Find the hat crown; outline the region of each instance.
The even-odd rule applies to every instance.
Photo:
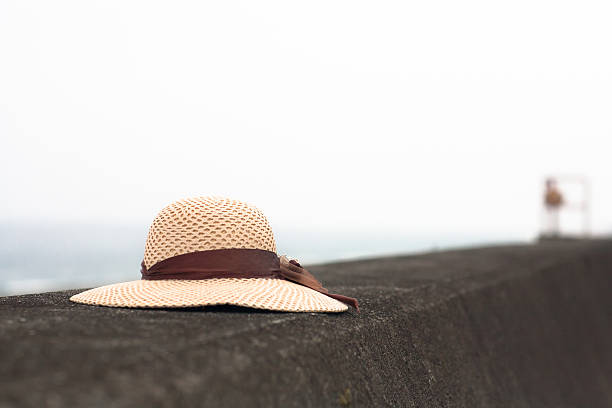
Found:
[[[162,209],[153,221],[149,230],[145,247],[144,261],[147,268],[151,267],[162,260],[175,256],[200,251],[235,248],[258,249],[276,252],[276,247],[272,230],[266,218],[260,210],[250,205],[240,201],[225,198],[213,197],[196,197],[177,201]]]

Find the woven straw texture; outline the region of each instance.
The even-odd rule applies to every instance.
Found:
[[[201,280],[139,280],[104,286],[86,291],[73,296],[70,300],[79,303],[115,307],[172,308],[228,304],[268,310],[304,312],[341,312],[349,309],[345,304],[304,286],[280,279],[240,279],[221,278]],[[240,201],[213,197],[199,197],[178,201],[164,208],[157,216],[150,227],[145,247],[144,261],[147,268],[165,259],[182,254],[200,251],[235,248],[259,249],[276,252],[274,236],[266,218],[260,210]]]
[[[173,256],[191,252],[231,248],[262,249],[276,253],[276,247],[272,231],[266,218],[260,210],[243,202],[228,199],[209,197],[202,197],[177,201],[164,208],[154,220],[150,228],[145,248],[144,260],[147,269],[160,261]]]

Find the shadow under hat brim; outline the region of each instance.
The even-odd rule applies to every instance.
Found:
[[[180,308],[219,305],[232,305],[276,311],[299,312],[343,312],[349,309],[347,305],[309,288],[286,280],[278,279],[244,278],[240,279],[230,278],[217,278],[201,280],[139,280],[108,285],[88,290],[73,296],[69,299],[77,303],[113,307],[152,308]]]

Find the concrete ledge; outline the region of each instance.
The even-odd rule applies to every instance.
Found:
[[[0,298],[0,406],[94,407],[195,406],[226,407],[453,406],[612,407],[612,241],[581,241],[475,249],[341,263],[310,268],[330,289],[359,298],[363,312],[333,315],[268,313],[230,307],[190,310],[137,310],[94,307],[69,303],[68,298],[74,291]]]

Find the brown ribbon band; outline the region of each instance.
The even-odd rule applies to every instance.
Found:
[[[295,260],[288,260],[285,256],[279,257],[274,252],[256,249],[241,249],[235,248],[193,252],[172,257],[156,263],[147,270],[143,260],[141,264],[142,280],[163,280],[167,279],[198,280],[218,278],[261,278],[284,279],[305,286],[353,307],[359,311],[357,299],[337,294],[329,293],[316,278]]]

